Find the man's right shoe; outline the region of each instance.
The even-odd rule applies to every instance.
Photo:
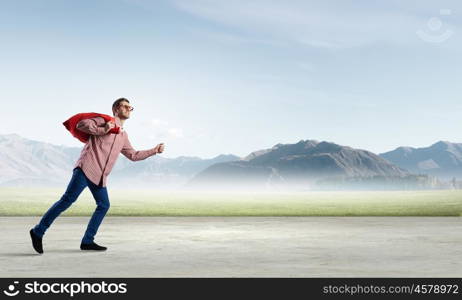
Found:
[[[33,229],[30,230],[30,234],[32,241],[32,245],[35,251],[41,254],[43,253],[42,240],[42,239],[33,232]]]

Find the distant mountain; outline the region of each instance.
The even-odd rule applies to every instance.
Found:
[[[9,135],[0,135],[0,185],[23,185],[28,183],[50,185],[56,185],[61,183],[65,177],[67,180],[72,172],[72,165],[79,153],[79,149],[53,145],[51,144],[25,139],[15,134]]]
[[[356,149],[327,142],[320,142],[313,140],[302,140],[295,144],[278,144],[271,148],[253,152],[241,160],[214,164],[196,175],[187,186],[194,187],[219,186],[232,188],[234,186],[247,186],[262,187],[270,185],[290,185],[312,187],[316,185],[318,181],[322,181],[328,178],[361,178],[379,176],[384,177],[404,177],[410,175],[407,171],[394,165],[388,161],[369,151]]]
[[[462,144],[443,141],[440,141],[430,146],[423,148],[400,147],[392,151],[380,154],[381,157],[393,163],[414,173],[428,174],[439,177],[440,179],[447,180],[455,177],[459,179],[462,178]]]
[[[57,186],[62,187],[67,184],[72,174],[73,167],[80,155],[82,147],[74,147],[58,146],[46,143],[26,139],[16,134],[0,135],[0,186]],[[216,163],[241,159],[237,156],[231,155],[220,155],[211,159],[202,159],[198,157],[189,157],[183,156],[176,158],[164,158],[160,154],[142,161],[131,162],[121,154],[108,180],[108,184],[114,187],[118,185],[134,187],[162,188],[180,186],[192,178],[195,174]]]

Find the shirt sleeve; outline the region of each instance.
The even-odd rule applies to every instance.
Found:
[[[144,160],[145,159],[156,154],[156,152],[155,148],[154,148],[147,150],[136,151],[132,146],[128,138],[128,135],[126,135],[123,148],[122,147],[121,153],[129,159],[129,160],[134,161]]]
[[[96,117],[96,118],[85,119],[78,122],[76,128],[77,129],[88,134],[93,135],[104,135],[107,133],[105,129],[105,123],[106,123],[104,119],[100,117]]]

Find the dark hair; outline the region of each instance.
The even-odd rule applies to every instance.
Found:
[[[130,103],[126,98],[121,98],[117,99],[113,104],[112,107],[113,115],[115,115],[115,110],[117,109],[121,102],[125,102]]]

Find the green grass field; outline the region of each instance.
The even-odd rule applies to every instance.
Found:
[[[188,192],[161,192],[142,190],[131,191],[109,190],[111,205],[108,215],[117,216],[462,216],[462,191],[456,190],[432,191],[387,191],[323,192],[277,193],[236,193]],[[59,200],[64,190],[60,189],[34,189],[0,188],[0,216],[42,216],[55,201]],[[90,192],[86,189],[79,198],[63,215],[68,216],[88,216],[92,214],[96,206]]]

